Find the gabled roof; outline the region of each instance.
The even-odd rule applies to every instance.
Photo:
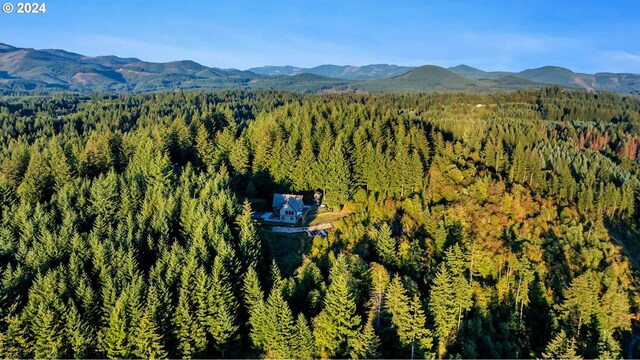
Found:
[[[297,213],[302,212],[303,208],[303,195],[285,194],[279,194],[275,193],[273,198],[272,207],[275,208],[280,208],[287,205],[293,209]]]

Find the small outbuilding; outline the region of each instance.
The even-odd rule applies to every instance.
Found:
[[[322,202],[322,199],[323,195],[321,191],[316,191],[314,194],[314,205],[316,206],[320,206]]]
[[[303,202],[303,195],[285,194],[274,194],[272,206],[273,212],[273,218],[286,223],[295,224],[304,217],[305,213]]]

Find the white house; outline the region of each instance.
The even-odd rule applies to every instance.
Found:
[[[274,194],[272,206],[273,212],[273,218],[277,219],[282,222],[294,224],[304,217],[305,212],[303,202],[303,195],[285,194]]]

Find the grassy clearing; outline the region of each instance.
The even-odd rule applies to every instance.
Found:
[[[275,260],[278,265],[283,276],[289,276],[302,264],[303,255],[309,253],[311,246],[311,240],[306,233],[286,234],[288,233],[275,233],[265,229],[260,229],[259,234],[266,245],[270,254]]]
[[[326,213],[315,214],[311,215],[305,219],[304,226],[308,226],[317,225],[322,223],[331,222],[338,220],[350,214],[347,213],[338,212],[330,212]]]

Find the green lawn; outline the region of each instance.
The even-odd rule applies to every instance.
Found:
[[[275,233],[265,229],[260,229],[259,233],[264,242],[267,247],[269,252],[278,265],[283,276],[289,276],[302,264],[303,255],[309,253],[311,246],[311,240],[306,233],[287,234],[285,233]]]
[[[328,213],[313,214],[307,217],[304,222],[304,225],[307,226],[315,225],[328,222],[332,222],[342,218],[348,215],[347,213],[335,212],[330,212]]]

